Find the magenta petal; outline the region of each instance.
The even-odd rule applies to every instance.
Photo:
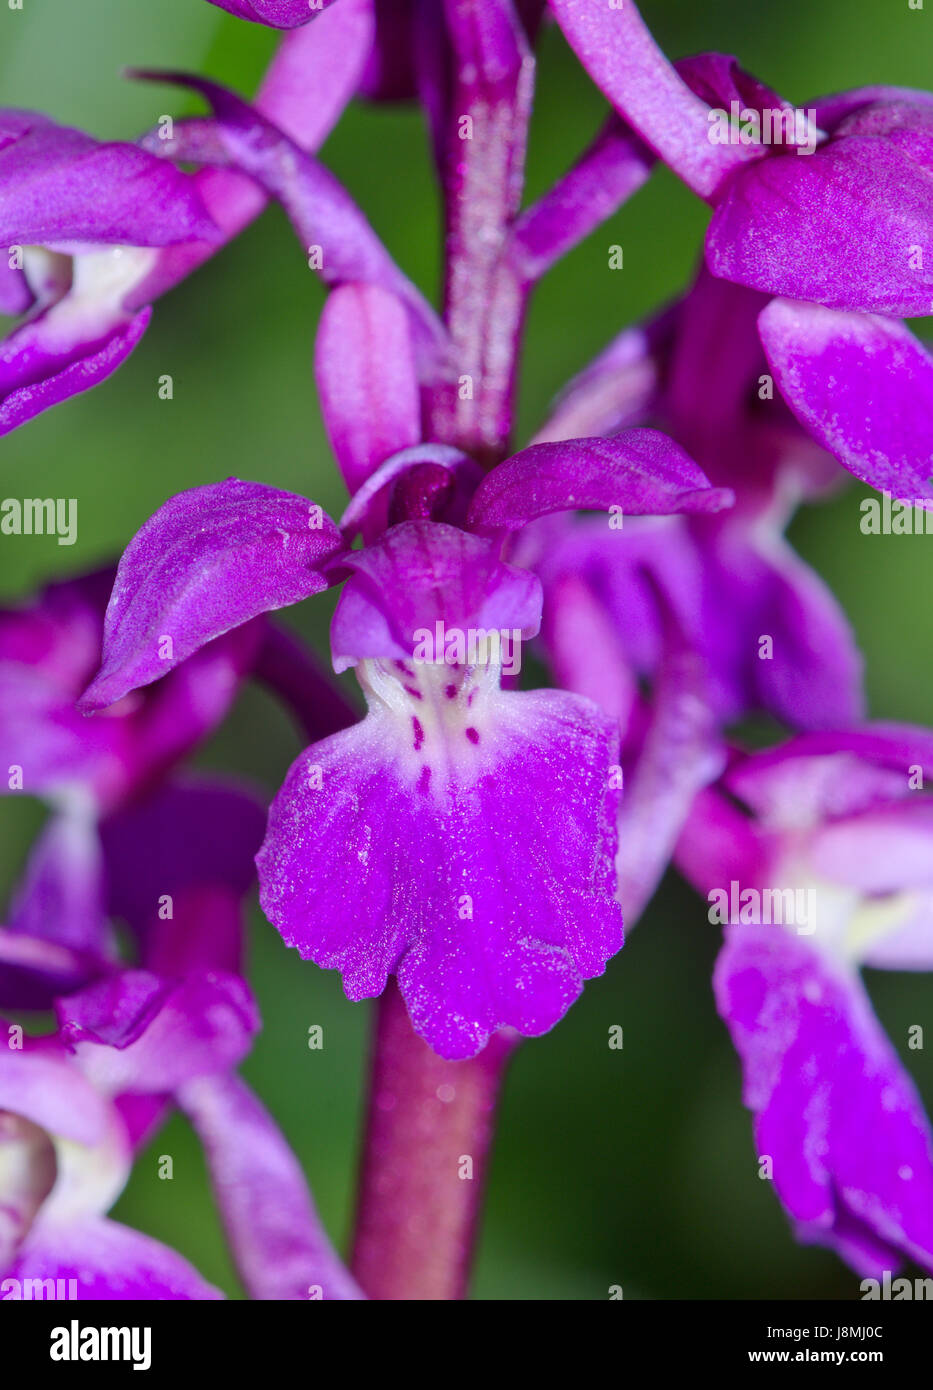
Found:
[[[737,101],[742,108],[750,108],[760,113],[764,108],[787,109],[789,105],[776,92],[742,69],[734,55],[717,52],[705,52],[679,60],[675,64],[676,70],[693,92],[712,108],[730,108],[733,101]]]
[[[143,309],[128,320],[121,313],[108,322],[96,323],[64,337],[56,327],[60,319],[67,320],[67,310],[55,305],[42,315],[26,323],[7,338],[0,347],[0,435],[7,433],[47,409],[102,382],[121,365],[139,342],[151,318],[151,309]]]
[[[746,1104],[754,1112],[757,1151],[772,1158],[775,1187],[804,1241],[833,1245],[864,1274],[878,1275],[887,1262],[880,1250],[885,1246],[933,1268],[933,1143],[920,1098],[879,1025],[858,977],[830,966],[812,948],[780,927],[730,927],[714,976],[718,1008],[729,1027],[743,1064]],[[873,1259],[864,1253],[874,1245]],[[866,1239],[852,1242],[860,1231]]]
[[[34,295],[22,270],[9,265],[9,261],[0,258],[0,313],[12,317],[25,313],[34,303]]]
[[[86,953],[45,939],[0,928],[0,1007],[15,1009],[48,1009],[56,996],[74,991],[98,976],[109,965],[95,953]]]
[[[503,1025],[533,1036],[551,1028],[622,943],[621,917],[614,901],[615,801],[609,773],[617,758],[616,727],[584,699],[551,690],[523,694],[473,689],[474,705],[462,693],[446,705],[439,686],[441,731],[421,701],[408,699],[411,716],[376,699],[364,722],[307,750],[294,764],[271,810],[268,835],[258,858],[263,909],[288,943],[321,966],[341,970],[349,999],[377,996],[395,972],[416,1030],[445,1058],[471,1057]]]
[[[383,657],[404,660],[411,657],[421,632],[434,632],[436,622],[466,634],[471,629],[510,629],[528,638],[537,634],[541,613],[541,586],[537,578],[528,571],[501,562],[492,543],[440,522],[412,521],[393,527],[375,544],[348,554],[345,562],[354,572],[342,593],[333,618],[331,638],[335,670],[342,671],[360,659]]]
[[[634,429],[608,439],[598,437],[532,445],[496,467],[479,486],[469,513],[469,524],[479,531],[517,530],[527,522],[551,512],[584,508],[621,508],[622,513],[664,515],[676,512],[714,512],[731,505],[734,496],[730,490],[711,488],[705,475],[681,447],[661,432],[651,429]]]
[[[387,528],[396,507],[401,505],[402,514],[408,519],[437,519],[462,527],[475,490],[484,475],[481,467],[473,458],[450,446],[435,444],[424,444],[401,450],[388,458],[359,486],[340,521],[341,530],[348,541],[361,534],[367,544],[374,544]]]
[[[21,1282],[25,1279],[75,1280],[76,1299],[111,1301],[218,1300],[224,1295],[206,1282],[183,1257],[151,1237],[106,1218],[83,1217],[79,1220],[38,1222],[33,1227],[13,1266],[2,1273]]]
[[[181,981],[166,980],[142,970],[126,970],[56,1002],[56,1015],[63,1040],[76,1054],[82,1068],[100,1088],[114,1095],[121,1091],[168,1092],[194,1076],[207,1075],[236,1066],[247,1052],[260,1021],[249,990],[240,978],[220,972],[193,973]]]
[[[98,951],[103,946],[104,900],[101,854],[95,818],[76,810],[66,811],[51,816],[30,854],[25,877],[14,894],[9,915],[9,926],[14,931],[47,938],[79,950]]]
[[[80,702],[83,709],[102,709],[137,687],[150,684],[213,639],[265,612],[293,604],[328,587],[326,567],[343,546],[335,524],[310,501],[269,486],[232,479],[195,488],[170,498],[137,533],[122,556],[106,616],[102,668]]]
[[[639,697],[637,674],[621,644],[617,627],[588,582],[578,574],[562,570],[546,582],[544,616],[541,636],[556,683],[561,687],[589,698],[626,728],[634,714]]]
[[[327,433],[348,489],[352,495],[380,463],[399,450],[418,444],[421,434],[419,389],[408,318],[399,299],[376,285],[349,284],[335,290],[324,306],[315,344],[315,373]]]
[[[816,305],[777,299],[759,315],[760,336],[780,390],[802,425],[856,477],[900,499],[933,499],[933,435],[933,358],[902,323],[872,315],[836,312]]]
[[[933,732],[923,727],[877,721],[858,728],[834,732],[805,734],[775,749],[757,754],[748,763],[754,765],[757,776],[765,768],[779,765],[786,760],[816,755],[849,754],[881,767],[895,770],[900,776],[900,785],[904,785],[913,765],[921,767],[925,779],[933,779]],[[838,814],[840,808],[836,806],[835,813],[831,808],[829,814]]]
[[[766,157],[732,176],[714,213],[706,238],[706,260],[714,275],[772,294],[813,301],[831,308],[901,315],[928,314],[933,298],[933,268],[916,268],[918,247],[922,256],[928,250],[933,214],[933,148],[929,139],[918,134],[916,150],[891,139],[868,134],[839,137],[808,155],[785,155]]]
[[[820,129],[833,133],[841,122],[869,107],[880,104],[895,103],[903,109],[933,104],[933,94],[917,89],[877,85],[855,88],[820,98],[813,104],[816,115],[816,123]]]
[[[73,693],[81,688],[99,658],[101,621],[113,580],[113,569],[104,569],[49,585],[27,603],[0,611],[0,664],[41,667],[46,676],[64,693]]]
[[[807,733],[737,761],[724,778],[730,793],[745,802],[760,818],[780,827],[793,828],[857,815],[901,801],[917,802],[917,810],[927,805],[910,786],[911,771],[921,769],[925,778],[933,777],[933,736],[927,729],[872,723],[839,732]]]
[[[364,1297],[333,1249],[317,1215],[302,1169],[272,1118],[249,1088],[237,1077],[219,1075],[188,1082],[177,1098],[203,1145],[219,1210],[241,1279],[251,1298],[265,1300],[307,1300],[316,1295],[328,1300],[358,1300]]]
[[[0,111],[0,184],[3,188],[0,240],[3,246],[67,243],[102,243],[110,245],[161,246],[196,238],[211,239],[215,232],[191,177],[135,145],[121,142],[100,143],[78,131],[56,125],[44,117],[26,112]]]
[[[728,171],[744,160],[760,155],[760,148],[711,144],[707,107],[682,80],[658,48],[632,0],[615,7],[597,0],[551,0],[551,8],[567,39],[590,76],[620,114],[625,117],[643,139],[701,196],[712,196]]]
[[[841,883],[873,898],[901,892],[910,892],[928,900],[933,886],[933,799],[923,798],[897,802],[893,805],[870,811],[813,831],[809,846],[809,862],[817,878]]]
[[[306,24],[330,5],[334,0],[210,0],[214,4],[240,18],[279,29],[290,29]]]
[[[865,714],[864,663],[849,621],[831,590],[780,536],[765,537],[752,535],[748,546],[722,546],[717,607],[706,615],[707,631],[715,631],[717,615],[722,628],[736,621],[728,610],[729,596],[739,584],[750,595],[758,588],[757,601],[748,613],[745,660],[758,706],[770,710],[791,726],[810,729],[839,727],[857,722]],[[764,636],[772,638],[770,658],[761,659],[760,639]]]

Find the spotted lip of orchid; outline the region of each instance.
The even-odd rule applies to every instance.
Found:
[[[707,792],[694,813],[707,827],[701,836],[688,829],[678,855],[687,874],[703,890],[731,895],[726,940],[715,971],[716,1001],[742,1060],[746,1104],[754,1112],[757,1152],[771,1156],[775,1187],[802,1240],[831,1245],[863,1275],[877,1276],[907,1256],[928,1267],[933,1263],[933,1137],[919,1094],[877,1019],[859,976],[859,967],[925,969],[933,967],[933,818],[930,798],[918,790],[917,772],[929,773],[933,748],[926,730],[869,725],[850,733],[804,735],[778,749],[740,761],[725,775],[725,786],[755,814],[751,821]]]
[[[511,658],[538,626],[541,594],[534,577],[497,561],[493,544],[440,523],[410,522],[391,528],[379,543],[349,557],[354,569],[334,614],[332,641],[336,666],[355,665],[370,711],[360,724],[308,749],[292,767],[271,811],[268,835],[258,858],[263,906],[288,943],[322,966],[341,969],[350,999],[379,994],[395,972],[414,1025],[442,1057],[471,1057],[500,1026],[535,1035],[551,1027],[621,944],[621,918],[613,897],[615,730],[587,701],[552,690],[520,694],[498,688],[504,649]]]

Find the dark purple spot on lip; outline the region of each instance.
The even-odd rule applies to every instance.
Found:
[[[426,766],[422,768],[417,787],[418,791],[423,794],[427,793],[429,789],[431,771],[430,767]]]
[[[468,726],[465,731],[467,739],[475,745],[479,743],[480,739],[480,735],[476,727]]]
[[[423,728],[419,720],[416,716],[412,716],[412,720],[414,735],[414,751],[419,751],[424,742],[424,733]]]
[[[406,692],[414,698],[423,699],[423,695],[421,691],[414,687],[405,684],[404,688]]]
[[[445,687],[445,696],[449,699],[455,699],[457,692],[457,686],[450,684]]]

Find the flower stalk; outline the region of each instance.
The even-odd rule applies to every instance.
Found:
[[[496,1033],[485,1049],[472,1059],[454,1062],[441,1059],[413,1030],[394,979],[376,1004],[373,1056],[352,1268],[366,1296],[379,1300],[456,1300],[466,1296],[493,1134],[496,1103],[505,1067],[515,1042],[510,1033]]]

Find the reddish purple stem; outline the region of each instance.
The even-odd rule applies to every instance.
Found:
[[[498,1033],[475,1059],[456,1062],[442,1060],[413,1030],[396,983],[392,979],[377,1004],[370,1095],[352,1267],[354,1276],[369,1299],[394,1301],[456,1300],[465,1296],[473,1254],[500,1083],[514,1040]]]

